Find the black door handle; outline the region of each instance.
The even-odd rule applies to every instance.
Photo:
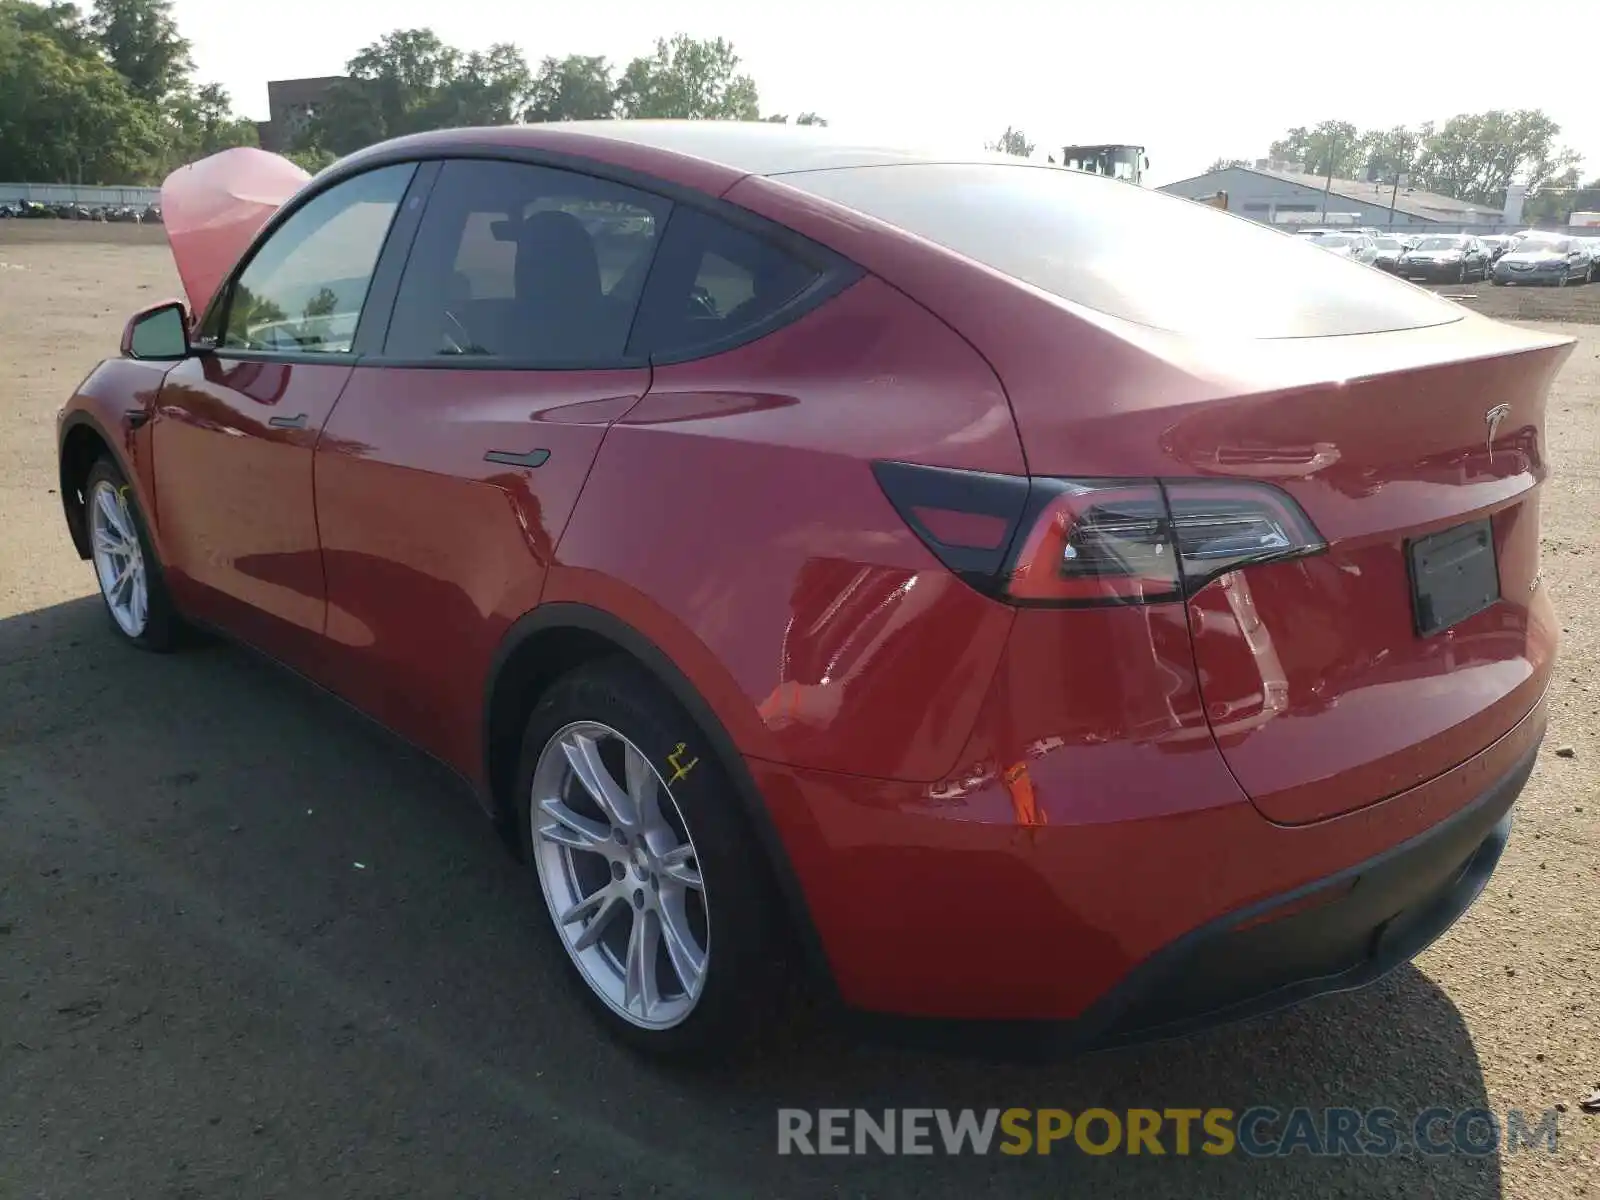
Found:
[[[125,412],[125,417],[128,427],[132,430],[136,430],[147,424],[150,419],[149,409],[139,409],[130,409]]]
[[[270,417],[268,423],[271,427],[294,429],[304,429],[307,424],[307,414],[301,413],[290,417],[278,416]]]
[[[487,451],[484,457],[485,461],[507,465],[536,468],[542,465],[550,456],[548,449],[536,449],[527,453],[518,453],[496,450]]]

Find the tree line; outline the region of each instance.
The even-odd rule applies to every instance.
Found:
[[[789,121],[788,114],[761,115],[757,84],[740,69],[740,58],[726,39],[695,39],[683,34],[657,40],[653,53],[632,59],[619,73],[603,56],[546,57],[533,69],[517,46],[500,42],[481,52],[464,52],[441,41],[430,28],[392,31],[361,51],[347,63],[347,78],[333,85],[290,144],[290,154],[310,170],[385,138],[448,127],[623,117]],[[801,112],[795,123],[827,125],[817,113]]]
[[[195,80],[187,41],[179,35],[165,0],[99,0],[87,15],[73,3],[0,0],[0,180],[100,184],[142,183],[157,180],[175,166],[225,147],[256,142],[255,125],[234,115],[225,89]]]
[[[255,123],[236,114],[225,88],[196,79],[190,47],[172,16],[170,0],[96,0],[88,11],[64,0],[0,0],[0,181],[87,184],[151,184],[179,165],[232,146],[259,144]],[[462,51],[425,28],[392,31],[360,51],[346,65],[347,78],[336,84],[294,135],[286,153],[311,171],[363,146],[401,134],[458,126],[623,117],[790,121],[788,114],[761,115],[758,90],[729,41],[678,36],[658,40],[653,51],[617,68],[601,56],[546,57],[534,68],[516,45],[500,42],[482,51]],[[802,111],[796,124],[827,124],[819,115]]]
[[[1563,220],[1573,210],[1600,208],[1600,177],[1583,183],[1578,153],[1559,144],[1560,126],[1540,109],[1460,114],[1442,123],[1362,130],[1349,121],[1326,120],[1309,127],[1293,127],[1270,145],[1267,158],[1295,163],[1310,175],[1393,184],[1403,175],[1411,187],[1494,207],[1502,206],[1509,184],[1522,181],[1529,188],[1523,214],[1528,221]],[[1249,163],[1244,159],[1218,158],[1207,171]]]

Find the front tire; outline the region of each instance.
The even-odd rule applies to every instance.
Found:
[[[621,658],[585,665],[555,683],[542,697],[525,728],[516,794],[522,842],[550,917],[539,919],[585,1003],[612,1035],[653,1057],[706,1061],[731,1057],[778,1008],[779,972],[776,908],[765,861],[747,827],[731,783],[707,740],[671,696],[632,662]]]
[[[183,626],[169,595],[135,495],[115,461],[103,456],[92,467],[84,485],[85,515],[93,565],[110,624],[123,641],[154,652],[168,652],[178,646]]]

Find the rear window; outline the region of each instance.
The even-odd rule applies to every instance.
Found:
[[[822,272],[762,238],[693,208],[681,207],[673,213],[648,282],[629,345],[630,354],[661,361],[685,359],[721,350],[769,331],[799,311],[795,304],[821,279]]]
[[[1063,169],[987,164],[905,164],[783,174],[781,181],[906,230],[1058,297],[1111,316],[1179,333],[1268,339],[1359,334],[1444,324],[1462,318],[1460,308],[1382,273],[1319,249],[1312,239],[1296,238],[1204,205],[1123,183]],[[1177,268],[1162,246],[1175,241],[1203,253],[1205,263]]]

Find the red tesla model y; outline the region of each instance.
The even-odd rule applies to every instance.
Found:
[[[725,123],[613,122],[452,131],[396,140],[355,154],[314,178],[248,150],[181,170],[165,187],[169,232],[189,298],[144,310],[60,414],[61,495],[75,548],[94,565],[115,633],[162,651],[192,626],[222,630],[320,684],[460,771],[528,859],[550,954],[615,1033],[666,1055],[725,1051],[800,970],[848,1009],[935,1029],[1005,1030],[1032,1044],[1103,1045],[1158,1037],[1367,982],[1413,956],[1466,910],[1495,866],[1541,739],[1557,633],[1538,567],[1546,391],[1571,344],[1502,323],[1253,223],[1127,184],[1016,160],[883,149],[821,130]],[[1174,275],[1153,237],[1207,244],[1229,271]]]

